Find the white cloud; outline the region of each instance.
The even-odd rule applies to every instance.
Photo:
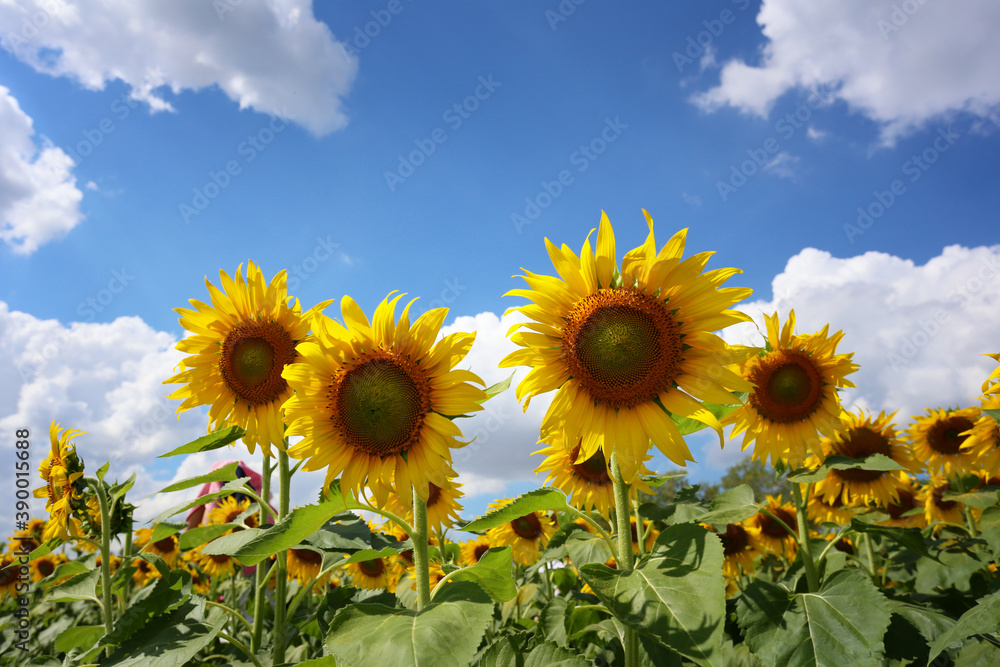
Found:
[[[132,98],[148,103],[153,110],[172,110],[158,89],[165,84],[175,93],[216,86],[243,108],[293,119],[318,136],[343,127],[347,121],[340,99],[348,93],[356,72],[357,61],[313,14],[312,0],[272,0],[265,2],[182,0],[25,0],[15,3],[0,3],[0,30],[3,47],[41,73],[71,77],[90,90],[102,90],[110,81],[121,80],[131,88]]]
[[[71,171],[73,163],[68,154],[44,141],[40,148],[33,139],[34,132],[32,119],[25,114],[7,88],[0,86],[0,238],[18,254],[31,254],[42,244],[62,237],[82,220],[79,204],[83,196]]]
[[[799,164],[800,158],[792,155],[786,151],[782,151],[763,166],[762,170],[783,178],[792,178],[795,176],[794,165]]]
[[[828,132],[817,129],[811,126],[807,130],[807,137],[812,140],[817,141],[821,140],[827,136]]]
[[[782,94],[796,88],[834,87],[836,97],[881,125],[883,142],[890,145],[895,139],[934,118],[960,111],[996,120],[1000,93],[1000,80],[995,73],[995,63],[1000,61],[1000,42],[994,38],[1000,24],[1000,4],[986,0],[964,3],[958,12],[951,3],[920,0],[893,1],[847,0],[764,0],[757,19],[767,40],[758,66],[734,59],[723,65],[718,86],[692,98],[701,108],[714,109],[726,104],[763,117]]]

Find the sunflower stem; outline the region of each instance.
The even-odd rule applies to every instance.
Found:
[[[645,542],[647,537],[647,533],[644,526],[639,508],[638,498],[636,496],[636,502],[634,503],[634,507],[636,523],[636,529],[638,541],[638,549],[640,557],[644,555],[646,551],[645,546]]]
[[[865,545],[866,556],[870,572],[874,582],[877,586],[879,582],[878,572],[875,565],[875,560],[870,535],[866,533],[863,537]]]
[[[978,536],[978,532],[976,528],[974,519],[972,513],[972,511],[969,505],[965,505],[964,508],[965,517],[967,524],[969,534],[971,538],[976,539]]]
[[[264,591],[267,574],[266,561],[263,561],[256,566],[255,573],[255,586],[253,620],[253,626],[251,634],[251,651],[255,654],[260,650],[263,631],[263,616],[266,595]],[[271,458],[264,452],[261,482],[261,497],[266,498],[270,496],[271,465]],[[270,519],[268,511],[265,505],[259,504],[261,516],[260,526],[266,525]]]
[[[105,636],[110,635],[113,629],[113,604],[111,580],[110,545],[110,509],[103,482],[94,478],[87,477],[86,482],[93,488],[98,500],[101,513],[101,557],[102,603],[105,628]]]
[[[792,484],[792,493],[796,507],[799,551],[802,555],[803,562],[805,567],[809,592],[817,592],[819,588],[819,579],[816,564],[809,544],[808,527],[808,522],[806,514],[806,508],[800,484]]]
[[[220,631],[218,637],[225,640],[246,655],[255,666],[256,667],[263,667],[262,663],[255,656],[244,644],[226,632]]]
[[[619,572],[633,569],[634,563],[631,535],[629,488],[625,482],[615,452],[611,457],[611,474],[614,490],[616,511],[615,515],[617,526],[617,565]],[[632,628],[625,628],[623,647],[625,655],[625,667],[638,667],[638,636]]]
[[[568,511],[578,517],[583,519],[593,527],[594,527],[607,544],[612,554],[616,553],[616,547],[610,535],[606,532],[602,526],[586,513],[579,510],[571,505],[567,505],[564,511]]]
[[[424,608],[430,601],[428,550],[427,507],[425,502],[418,494],[414,487],[412,491],[413,501],[413,531],[409,534],[413,542],[413,555],[416,581],[417,601],[417,607],[418,611]]]
[[[276,562],[275,611],[275,620],[273,638],[272,662],[276,665],[285,662],[285,632],[286,618],[287,550],[278,551]],[[279,522],[289,513],[289,488],[290,484],[289,461],[288,455],[284,448],[278,450],[279,502],[275,523]]]
[[[130,513],[125,526],[125,534],[122,557],[123,564],[132,554],[133,527]],[[122,594],[123,605],[127,608],[130,595],[130,590],[132,581],[132,577],[125,578]]]

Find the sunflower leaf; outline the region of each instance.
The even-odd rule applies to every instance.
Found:
[[[755,502],[753,489],[748,485],[742,484],[718,495],[711,501],[707,512],[699,517],[698,521],[718,527],[724,527],[729,524],[737,523],[756,514],[759,510],[759,505]]]
[[[147,497],[160,493],[167,493],[187,489],[207,483],[218,481],[229,481],[237,479],[236,472],[236,468],[240,466],[239,462],[234,462],[203,475],[186,479],[170,485]]]
[[[219,491],[206,494],[182,503],[162,512],[153,519],[150,523],[154,524],[162,522],[179,513],[200,505],[204,505],[223,497],[239,492],[249,490],[248,482],[248,478],[239,478],[227,482]]]
[[[883,454],[874,454],[863,460],[841,455],[828,456],[820,466],[814,469],[802,468],[790,472],[787,477],[788,481],[794,483],[815,483],[823,480],[831,470],[840,470],[853,469],[886,472],[902,470],[906,468]]]
[[[67,581],[50,588],[48,602],[63,602],[77,600],[89,600],[100,603],[95,592],[102,572],[95,569],[75,576]]]
[[[185,551],[205,544],[228,532],[233,528],[238,526],[238,524],[226,523],[228,524],[212,524],[198,527],[183,533],[180,537],[180,549]]]
[[[228,621],[228,615],[221,613],[209,615],[204,612],[204,605],[189,600],[168,612],[164,610],[153,617],[142,631],[116,647],[111,657],[101,662],[102,667],[133,667],[138,665],[153,667],[173,667],[189,664],[196,654],[212,642]]]
[[[594,663],[573,650],[549,641],[545,641],[537,645],[525,658],[524,667],[593,667]]]
[[[136,479],[136,475],[134,472],[125,482],[113,484],[108,490],[109,502],[112,506],[126,494],[134,485]]]
[[[718,419],[721,420],[728,415],[738,409],[747,398],[749,394],[733,392],[736,405],[725,405],[705,402],[701,404]],[[688,435],[699,431],[707,427],[707,424],[695,419],[688,417],[682,417],[666,411],[675,423],[681,435]]]
[[[434,665],[438,667],[464,667],[471,664],[493,612],[493,604],[488,595],[475,583],[458,581],[445,586],[432,602],[419,611],[392,608],[382,604],[359,603],[342,608],[332,620],[324,645],[328,652],[336,658],[338,664],[409,665]]]
[[[185,523],[179,523],[161,522],[154,526],[149,542],[153,543],[166,538],[177,533],[186,528],[187,524]]]
[[[476,402],[481,404],[502,393],[510,387],[514,375],[513,371],[510,376],[503,380],[488,387],[484,390],[487,395],[485,399]]]
[[[512,551],[510,545],[502,548],[493,547],[483,554],[477,564],[457,570],[448,581],[466,580],[475,582],[496,601],[505,602],[517,596],[517,591],[513,576]],[[439,593],[436,589],[432,595],[432,601]]]
[[[983,409],[982,411],[986,414],[992,417],[1000,423],[1000,409]]]
[[[879,526],[861,521],[854,517],[851,521],[851,529],[860,533],[867,533],[885,536],[904,547],[916,552],[925,557],[940,562],[938,557],[930,552],[922,535],[920,529],[884,526]]]
[[[949,646],[975,634],[982,634],[986,635],[1000,631],[1000,592],[995,592],[979,600],[976,605],[964,613],[952,627],[938,636],[931,647],[928,664],[933,663],[936,657]]]
[[[340,561],[343,565],[374,560],[380,558],[388,558],[392,556],[398,555],[404,551],[412,548],[412,541],[402,542],[400,548],[388,547],[380,549],[363,549],[358,551],[351,555],[348,559]]]
[[[544,487],[524,494],[503,507],[492,511],[483,516],[456,528],[471,532],[481,532],[514,520],[537,511],[569,511],[565,494],[560,490],[550,487]]]
[[[180,455],[214,450],[230,444],[241,438],[245,435],[246,431],[237,426],[231,426],[227,428],[201,437],[156,458],[162,458]]]
[[[99,480],[103,481],[106,474],[110,468],[110,463],[109,461],[102,465],[96,472],[96,476]]]

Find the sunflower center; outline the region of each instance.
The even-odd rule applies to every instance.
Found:
[[[724,550],[724,556],[730,556],[739,553],[745,550],[749,543],[747,531],[740,524],[729,524],[724,534],[720,535]]]
[[[510,522],[511,528],[519,537],[530,540],[537,539],[542,533],[542,526],[537,516],[533,513],[518,518]]]
[[[366,575],[370,577],[378,577],[384,572],[385,568],[381,558],[359,562],[359,569]]]
[[[53,562],[46,559],[40,559],[37,564],[37,568],[39,572],[43,578],[47,577],[52,574],[55,570],[55,565]]]
[[[778,349],[760,357],[751,369],[747,379],[757,387],[748,400],[761,416],[778,423],[790,423],[804,420],[816,412],[822,401],[822,378],[819,370],[808,354],[797,350]]]
[[[278,399],[286,391],[287,383],[280,375],[284,367],[296,359],[295,343],[282,325],[276,322],[246,321],[237,325],[227,334],[222,346],[220,369],[224,383],[238,398],[252,406],[268,404]]]
[[[474,549],[474,558],[477,563],[482,557],[490,548],[490,546],[486,544],[477,544]]]
[[[606,486],[613,484],[608,472],[605,458],[600,447],[591,457],[581,463],[571,463],[572,467],[576,475],[591,484]],[[570,461],[576,461],[579,454],[580,445],[577,445],[570,454]]]
[[[927,435],[927,440],[930,447],[937,452],[946,455],[958,455],[967,435],[960,434],[971,429],[974,425],[972,421],[962,416],[952,416],[936,421],[930,428]]]
[[[429,491],[429,495],[426,504],[428,508],[432,507],[438,502],[441,497],[441,488],[431,482],[428,482]]]
[[[781,524],[770,516],[762,514],[761,529],[763,533],[772,538],[779,539],[790,538],[791,536]],[[795,515],[783,508],[770,508],[772,514],[783,522],[795,532],[797,529],[797,523]]]
[[[154,548],[161,553],[168,553],[172,552],[175,546],[175,539],[173,536],[169,536],[158,541],[153,544]]]
[[[8,569],[0,569],[0,588],[9,585],[15,581],[18,575],[18,568],[12,567]],[[14,562],[10,560],[10,563],[6,562],[0,562],[0,568],[4,568],[8,565]]]
[[[344,437],[353,447],[370,455],[382,457],[407,450],[417,441],[425,415],[430,411],[430,387],[421,370],[407,358],[376,352],[374,358],[370,357],[346,371],[336,384],[335,413]]]
[[[227,555],[216,555],[212,554],[214,555],[210,555],[211,560],[215,563],[222,565],[227,564],[230,562],[231,557]]]
[[[307,549],[292,549],[296,557],[301,561],[308,565],[314,566],[322,564],[322,555],[314,551]]]
[[[834,453],[844,455],[861,461],[876,453],[891,457],[891,446],[889,440],[880,432],[867,427],[858,427],[850,430],[842,443],[836,443]],[[853,469],[831,471],[839,478],[851,482],[871,482],[887,475],[885,471],[878,471]]]
[[[886,508],[888,513],[892,519],[900,519],[903,514],[917,507],[915,500],[915,496],[909,491],[905,489],[899,489],[898,493],[899,497],[897,502],[890,502]]]
[[[680,371],[683,352],[680,327],[663,301],[634,288],[603,289],[580,300],[567,319],[562,347],[563,357],[571,374],[597,401],[614,408],[629,407],[652,399],[671,388]]]
[[[932,494],[932,501],[936,507],[943,511],[948,511],[954,508],[958,503],[958,501],[943,499],[943,494],[951,490],[950,484],[946,483],[941,486],[934,487]]]

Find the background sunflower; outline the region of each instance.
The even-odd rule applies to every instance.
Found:
[[[540,552],[547,544],[557,529],[547,512],[537,511],[517,518],[511,521],[487,530],[487,538],[492,545],[500,547],[511,546],[514,560],[524,565],[530,565],[538,560]],[[500,509],[513,501],[506,497],[490,503],[489,510]]]

